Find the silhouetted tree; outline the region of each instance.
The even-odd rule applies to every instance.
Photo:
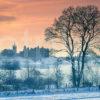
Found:
[[[69,54],[70,59],[72,67],[72,76],[73,86],[78,86],[79,88],[80,84],[83,74],[84,67],[85,65],[85,61],[86,53],[88,50],[90,46],[90,45],[93,41],[93,40],[97,39],[96,35],[100,35],[100,12],[97,7],[93,6],[87,6],[85,7],[78,7],[74,8],[70,7],[69,8],[64,10],[61,16],[54,22],[53,26],[46,29],[45,33],[46,39],[47,41],[52,39],[56,39],[56,43],[60,43],[64,45],[68,54]],[[75,54],[79,55],[78,56],[77,62],[78,62],[77,66],[75,66]]]
[[[74,48],[75,44],[73,38],[73,34],[72,30],[74,25],[74,19],[73,21],[74,13],[74,8],[70,7],[69,8],[64,10],[62,13],[62,14],[58,19],[57,21],[56,19],[52,27],[47,28],[45,32],[46,34],[45,33],[46,39],[47,41],[52,39],[56,39],[56,43],[59,43],[65,46],[66,50],[69,55],[71,62],[72,68],[72,72],[73,76],[72,74],[73,80],[73,86],[76,86],[76,80],[75,69],[75,65],[74,52],[75,46]]]
[[[80,84],[82,77],[85,64],[85,60],[86,54],[88,50],[90,47],[90,43],[100,35],[100,12],[97,7],[93,6],[88,6],[84,7],[77,7],[74,15],[75,17],[75,21],[76,25],[75,23],[76,32],[78,33],[80,41],[80,47],[78,61],[78,65],[79,69],[78,73],[79,71],[78,76],[78,84],[76,85],[80,86]]]

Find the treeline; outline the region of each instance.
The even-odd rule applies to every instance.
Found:
[[[22,73],[21,77],[19,79],[18,74],[20,73],[16,73],[19,71],[17,70],[21,70],[18,60],[17,62],[16,60],[12,61],[7,60],[3,62],[1,67],[0,70],[0,91],[9,91],[13,90],[11,91],[17,90],[15,91],[20,90],[37,89],[41,89],[50,88],[51,84],[52,85],[56,88],[58,88],[62,85],[61,84],[63,77],[61,72],[60,69],[59,70],[57,66],[59,65],[55,66],[57,67],[55,70],[54,75],[52,75],[48,72],[47,76],[45,76],[45,74],[40,72],[40,70],[38,70],[38,69],[34,67],[30,67],[29,69],[27,68],[23,68],[25,69],[20,72],[21,73]]]

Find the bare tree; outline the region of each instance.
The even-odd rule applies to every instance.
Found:
[[[80,86],[80,84],[82,77],[85,64],[85,61],[86,53],[90,47],[90,43],[95,39],[96,39],[96,36],[99,35],[100,35],[100,27],[99,29],[100,23],[100,12],[97,7],[93,6],[88,6],[84,7],[77,7],[75,13],[76,14],[73,16],[77,16],[75,18],[75,23],[76,21],[75,27],[79,36],[80,42],[79,40],[80,44],[80,48],[78,60],[78,65],[79,69],[78,73],[79,71],[78,78],[78,84],[76,85]]]
[[[72,67],[72,74],[73,86],[78,86],[79,88],[81,80],[83,75],[83,71],[85,66],[85,60],[86,54],[88,50],[89,49],[91,44],[93,44],[93,40],[95,43],[96,36],[99,35],[100,35],[100,17],[100,12],[97,7],[93,6],[87,6],[85,7],[78,7],[74,8],[70,7],[69,8],[64,10],[62,14],[63,15],[59,17],[58,20],[55,21],[52,27],[47,28],[45,32],[46,39],[47,41],[52,39],[56,39],[56,43],[60,43],[64,45],[68,54],[69,54],[70,59]],[[75,65],[75,54],[77,54],[77,62],[78,62],[76,67]],[[76,49],[77,50],[78,48],[78,53],[77,53]],[[75,38],[76,36],[77,38],[77,39]],[[77,45],[76,43],[77,41]]]
[[[55,76],[54,74],[55,78],[56,87],[59,88],[60,88],[62,83],[63,78],[63,74],[61,69],[60,66],[62,62],[63,61],[59,58],[57,58],[57,61],[55,63],[55,70],[54,68],[55,72]]]
[[[70,7],[69,8],[64,10],[62,14],[63,15],[59,17],[58,20],[55,20],[54,25],[51,27],[47,28],[45,32],[46,38],[47,41],[52,39],[56,39],[56,43],[60,43],[64,45],[68,54],[69,54],[71,60],[73,79],[73,86],[76,86],[76,77],[75,72],[75,68],[74,64],[75,66],[74,51],[74,46],[75,44],[73,38],[73,34],[72,30],[74,25],[74,15],[73,17],[74,13],[74,8]]]

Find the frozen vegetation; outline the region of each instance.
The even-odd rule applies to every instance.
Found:
[[[7,97],[0,98],[0,100],[41,100],[39,99],[44,100],[100,100],[100,93],[98,92],[87,92],[83,93],[66,93],[58,94],[44,95],[37,95],[23,96],[13,97],[9,97],[5,98]]]

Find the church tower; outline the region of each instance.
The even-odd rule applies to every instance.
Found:
[[[15,54],[17,51],[17,47],[15,43],[14,44],[12,48]]]

